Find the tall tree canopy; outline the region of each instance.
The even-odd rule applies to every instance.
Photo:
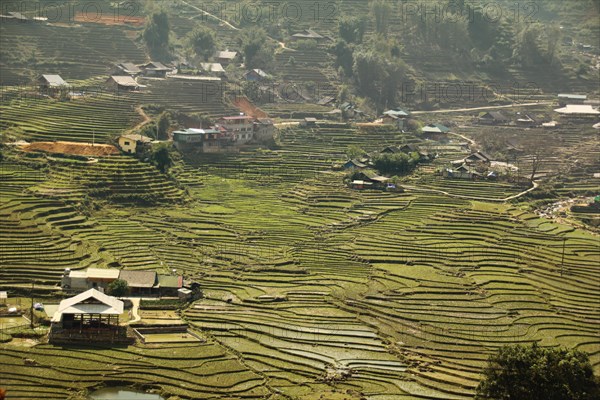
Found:
[[[191,48],[195,54],[202,57],[206,60],[214,53],[216,46],[216,40],[214,31],[212,29],[202,26],[198,26],[192,30],[188,36],[189,44]]]
[[[160,11],[152,14],[148,20],[142,35],[145,42],[152,57],[162,59],[166,58],[168,55],[170,26],[168,17],[165,11]]]
[[[506,346],[490,357],[488,364],[483,373],[483,379],[477,388],[477,398],[505,400],[513,399],[526,400],[590,400],[600,398],[599,385],[593,374],[592,366],[586,353],[575,350],[547,348],[543,348],[534,343],[532,346]]]
[[[273,52],[268,44],[268,37],[264,29],[254,26],[240,31],[238,38],[244,58],[244,62],[247,69],[260,68],[264,68],[269,65],[273,58]]]

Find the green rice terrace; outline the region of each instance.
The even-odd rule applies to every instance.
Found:
[[[0,398],[29,400],[88,400],[96,390],[123,388],[156,394],[166,400],[216,399],[325,400],[472,400],[490,356],[505,346],[522,344],[587,352],[596,377],[600,376],[600,147],[597,111],[599,58],[589,47],[600,35],[593,2],[541,2],[541,28],[529,30],[508,17],[493,28],[409,23],[398,10],[385,14],[385,0],[297,1],[302,17],[270,19],[252,34],[252,23],[235,18],[236,5],[266,7],[273,2],[177,0],[166,2],[142,0],[131,22],[114,17],[128,2],[99,0],[107,15],[96,20],[66,15],[47,21],[36,17],[35,9],[0,9]],[[116,310],[116,328],[131,339],[119,343],[51,341],[61,301],[74,294],[61,279],[86,273],[140,275],[153,271],[178,286],[175,298],[127,298],[127,307]],[[501,87],[493,98],[405,103],[398,92],[405,81],[436,93],[429,81],[446,87],[469,82],[480,88]],[[239,135],[273,123],[274,135],[211,154],[208,141],[230,133],[218,118],[252,112],[266,116]],[[236,50],[240,59],[225,66],[221,82],[213,76],[191,77],[203,55],[191,45],[190,31],[215,41],[209,51]],[[250,100],[247,69],[266,68],[267,83],[319,94],[301,99]],[[588,93],[581,119],[555,113],[558,92]],[[144,69],[118,84],[126,90],[114,92],[105,83],[118,63],[132,63]],[[72,87],[65,96],[39,88],[39,75],[60,74]],[[387,152],[414,163],[390,174],[376,165]],[[338,15],[357,29],[339,46]],[[487,111],[503,111],[508,119],[484,125],[479,118]],[[315,43],[294,39],[293,34],[307,29],[320,33]],[[164,77],[158,77],[144,64],[152,60],[168,64]],[[161,41],[148,33],[167,17],[169,23]],[[413,113],[399,124],[394,115],[381,113],[399,107]],[[449,131],[429,134],[422,127],[448,125]],[[468,157],[490,155],[488,160],[467,165]],[[552,36],[553,22],[560,23],[563,36]],[[136,141],[131,155],[120,139]],[[498,47],[485,41],[502,33]],[[66,10],[65,0],[46,6]],[[360,80],[378,72],[378,78],[367,84]],[[518,125],[526,113],[533,125]],[[553,37],[558,50],[548,57]],[[498,1],[505,11],[515,2]],[[508,88],[521,84],[518,97]]]
[[[383,144],[397,144],[419,140],[388,129],[356,129],[343,124],[326,124],[317,129],[287,128],[279,133],[280,150],[183,158],[174,165],[171,178],[165,179],[148,165],[126,156],[101,157],[96,164],[10,149],[2,162],[0,287],[16,292],[27,290],[33,280],[38,296],[52,296],[64,268],[176,269],[200,282],[205,296],[184,310],[181,316],[204,342],[148,343],[119,348],[65,348],[44,344],[24,348],[11,341],[0,348],[3,386],[16,398],[28,399],[73,397],[101,385],[134,384],[184,398],[317,398],[321,396],[379,399],[470,399],[488,354],[505,344],[537,342],[544,346],[568,346],[587,351],[597,372],[600,367],[600,340],[598,336],[600,251],[596,235],[538,217],[527,210],[526,202],[488,202],[467,199],[471,196],[501,199],[521,190],[505,183],[447,183],[419,177],[422,173],[406,178],[411,186],[440,187],[456,195],[408,189],[403,193],[354,191],[339,184],[344,173],[330,170],[332,162],[342,159],[347,145],[356,144],[371,152]],[[102,195],[97,189],[157,197],[154,207],[144,207]],[[457,146],[445,156],[456,159],[462,153]],[[35,359],[36,365],[23,365],[23,358]]]

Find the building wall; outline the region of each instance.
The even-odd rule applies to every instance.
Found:
[[[120,137],[118,141],[119,145],[119,146],[123,151],[127,153],[134,154],[136,151],[137,146],[137,142],[131,139]]]
[[[269,140],[273,138],[275,129],[273,125],[259,125],[256,131],[255,132],[255,139],[258,141],[265,141]]]

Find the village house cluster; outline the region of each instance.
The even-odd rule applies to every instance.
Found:
[[[273,121],[267,118],[256,118],[244,115],[230,116],[220,118],[216,124],[207,129],[197,128],[189,128],[173,132],[173,140],[175,145],[178,149],[183,151],[190,150],[195,150],[207,153],[234,152],[239,151],[240,147],[251,142],[256,143],[265,143],[272,139],[274,134],[274,126]]]
[[[109,269],[89,268],[85,270],[71,270],[67,268],[64,272],[62,277],[61,284],[62,289],[69,292],[78,292],[90,289],[95,289],[103,293],[111,283],[118,279],[126,281],[132,295],[137,295],[186,298],[190,293],[190,289],[185,287],[183,276],[177,275],[172,275],[158,274],[154,271],[149,271],[141,270],[137,271],[129,270]]]

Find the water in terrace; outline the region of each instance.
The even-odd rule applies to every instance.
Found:
[[[157,394],[147,393],[142,391],[138,391],[128,387],[109,387],[98,390],[94,392],[90,395],[90,399],[95,400],[164,400],[164,398]]]

